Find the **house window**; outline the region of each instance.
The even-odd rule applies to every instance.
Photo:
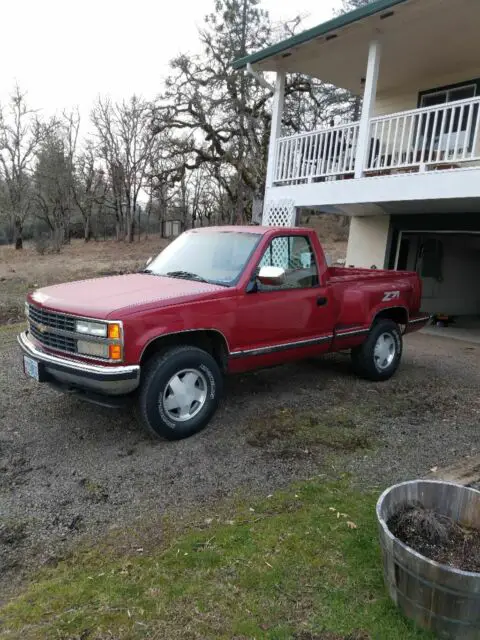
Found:
[[[429,107],[456,101],[469,99],[475,97],[477,94],[477,84],[475,83],[439,90],[421,93],[420,103],[420,107]]]
[[[462,149],[467,145],[467,150],[472,151],[475,126],[478,116],[478,104],[465,106],[459,105],[455,106],[455,102],[471,99],[479,95],[480,81],[472,81],[458,85],[453,85],[423,92],[419,96],[419,108],[428,108],[452,103],[451,107],[441,112],[436,116],[436,112],[425,113],[421,121],[421,135],[422,139],[426,136],[428,145],[433,144],[436,151],[449,151],[453,148]]]

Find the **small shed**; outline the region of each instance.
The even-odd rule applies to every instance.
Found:
[[[162,223],[162,237],[167,238],[174,238],[178,236],[182,233],[182,222],[179,220],[164,220]]]

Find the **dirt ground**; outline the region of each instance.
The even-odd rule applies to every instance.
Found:
[[[390,519],[387,524],[390,531],[400,540],[424,556],[438,563],[450,566],[463,571],[480,572],[480,530],[465,527],[449,517],[425,508],[419,503],[417,504],[404,504]]]
[[[211,425],[198,436],[176,443],[152,442],[139,430],[130,411],[116,412],[91,406],[29,381],[22,374],[18,349],[15,344],[16,327],[2,327],[0,337],[0,591],[42,563],[55,563],[81,536],[96,537],[105,531],[149,518],[153,514],[179,514],[199,505],[214,504],[219,499],[241,493],[265,495],[292,481],[324,474],[328,478],[350,473],[358,485],[382,488],[394,482],[426,475],[429,469],[478,452],[478,427],[480,415],[480,346],[418,334],[407,338],[403,365],[395,378],[384,384],[369,383],[353,377],[347,355],[337,355],[233,378],[228,381],[226,399]]]

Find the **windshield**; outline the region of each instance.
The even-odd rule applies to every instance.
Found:
[[[204,281],[225,286],[230,286],[236,283],[261,237],[259,234],[227,231],[197,232],[193,231],[181,235],[160,253],[148,266],[146,272],[161,276],[176,277],[194,280]]]

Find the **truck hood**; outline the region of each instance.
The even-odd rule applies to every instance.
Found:
[[[77,281],[41,288],[29,295],[28,301],[55,311],[101,319],[116,316],[119,320],[121,315],[129,315],[144,309],[157,308],[229,295],[229,289],[218,285],[176,278],[164,277],[141,273]]]

